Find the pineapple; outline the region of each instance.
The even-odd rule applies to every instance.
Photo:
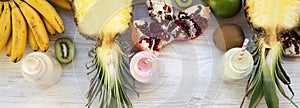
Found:
[[[114,35],[126,30],[128,26],[131,21],[133,15],[133,11],[132,0],[73,0],[74,16],[79,32],[85,36],[87,36],[96,39],[100,36],[100,31],[104,31],[105,28],[114,31],[110,31]],[[105,23],[114,23],[112,24],[107,24]],[[112,27],[113,25],[113,28],[109,28]],[[114,37],[116,36],[111,36]]]
[[[132,83],[129,79],[132,78],[128,72],[128,60],[122,51],[119,45],[115,40],[116,37],[126,31],[128,28],[133,16],[133,9],[132,0],[73,0],[73,4],[74,16],[79,32],[83,35],[97,40],[94,58],[91,62],[91,66],[87,66],[90,71],[88,74],[95,72],[94,76],[91,80],[89,90],[87,96],[88,101],[86,105],[87,107],[91,107],[92,104],[96,97],[99,96],[99,108],[114,108],[133,107],[131,102],[127,95],[123,84],[127,84],[131,89],[135,89]]]
[[[292,94],[294,94],[290,86],[290,80],[288,76],[282,66],[282,57],[283,49],[280,37],[282,33],[291,31],[299,26],[300,21],[300,0],[245,0],[245,10],[247,19],[251,27],[260,33],[259,38],[256,43],[256,48],[253,53],[253,57],[257,66],[254,70],[248,82],[246,89],[246,94],[241,104],[241,108],[246,97],[250,97],[249,108],[257,107],[263,96],[269,108],[279,108],[279,100],[277,94],[277,90],[287,99],[295,106],[298,107],[285,92],[282,86],[281,87],[281,82],[287,85]]]

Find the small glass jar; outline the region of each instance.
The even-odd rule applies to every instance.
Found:
[[[46,86],[50,86],[56,83],[61,78],[62,74],[62,68],[60,64],[57,60],[52,57],[50,57],[47,55],[43,53],[39,52],[34,52],[29,54],[23,58],[20,65],[23,76],[26,80],[35,84]]]
[[[158,78],[160,73],[159,66],[159,60],[155,59],[154,59],[148,63],[145,63],[145,62],[149,57],[153,55],[153,53],[148,51],[143,51],[139,52],[135,55],[133,57],[130,62],[130,70],[131,74],[135,80],[136,79],[138,82],[145,83],[150,83],[157,79]]]
[[[225,80],[232,79],[240,79],[244,78],[250,74],[253,68],[254,62],[251,54],[246,50],[245,50],[243,58],[240,60],[238,59],[241,49],[242,48],[233,48],[229,50],[224,54],[223,59],[225,74]]]

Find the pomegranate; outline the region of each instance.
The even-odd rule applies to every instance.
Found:
[[[170,19],[172,19],[173,15],[172,1],[170,0],[147,0],[146,3],[146,4],[148,8],[148,12],[150,17],[154,18],[158,18],[164,20],[165,18]]]
[[[187,40],[191,40],[196,38],[203,34],[203,32],[207,29],[209,20],[209,12],[210,12],[209,8],[203,6],[203,5],[199,4],[182,11],[179,12],[177,16],[173,15],[166,14],[162,16],[163,15],[153,15],[153,9],[149,15],[151,16],[151,20],[135,20],[131,29],[131,37],[133,42],[138,49],[141,50],[159,51],[160,50],[166,45],[170,43],[174,40],[180,40],[182,41]],[[170,7],[165,4],[165,7],[162,7],[163,13],[165,13],[164,11],[168,12],[171,11],[167,9]],[[158,11],[155,13],[159,14],[160,12]]]
[[[295,57],[300,56],[300,33],[299,29],[297,30],[296,30],[286,33],[281,36],[281,38],[283,45],[284,52],[282,53],[286,56],[290,56]]]

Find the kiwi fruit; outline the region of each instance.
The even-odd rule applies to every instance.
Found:
[[[193,1],[194,0],[175,0],[176,4],[181,8],[186,8],[192,5]]]
[[[237,47],[241,47],[243,43],[245,36],[244,38],[244,33],[242,29],[239,25],[233,24],[226,24],[228,25],[223,25],[215,30],[213,34],[213,40],[217,48],[222,51],[226,51],[232,48]]]
[[[75,51],[75,47],[73,42],[70,38],[64,37],[62,38],[60,38],[56,40],[54,45],[55,49],[55,54],[58,61],[62,63],[69,63],[73,60]]]

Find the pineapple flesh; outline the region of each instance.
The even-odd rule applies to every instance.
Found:
[[[264,96],[266,103],[269,108],[279,108],[279,101],[277,93],[277,90],[287,99],[295,106],[298,107],[292,100],[285,92],[280,83],[287,85],[293,96],[294,94],[290,86],[290,80],[288,76],[282,66],[282,54],[283,50],[281,40],[280,42],[280,37],[282,33],[288,32],[298,27],[300,22],[300,0],[245,0],[245,8],[246,16],[247,20],[251,27],[260,33],[259,38],[256,42],[256,48],[253,52],[253,57],[257,66],[254,70],[248,82],[246,89],[246,94],[242,102],[241,108],[246,97],[250,97],[249,107],[252,108],[257,106]]]
[[[82,35],[87,36],[97,39],[98,36],[100,36],[100,32],[98,31],[104,31],[105,26],[110,25],[105,23],[112,22],[116,24],[109,26],[111,27],[112,26],[120,28],[121,28],[122,26],[123,30],[117,31],[120,29],[114,29],[108,28],[115,31],[111,31],[112,33],[116,33],[122,31],[123,31],[128,28],[129,23],[123,20],[131,20],[133,10],[132,9],[132,0],[73,0],[73,4],[74,16],[78,29]],[[129,16],[131,18],[126,18]],[[121,17],[119,16],[117,15],[121,15]],[[127,27],[123,27],[124,26],[124,25]]]
[[[88,101],[86,105],[87,107],[91,107],[95,99],[99,96],[98,108],[129,108],[133,107],[132,103],[126,93],[124,84],[134,90],[134,87],[132,83],[131,76],[128,71],[128,58],[124,54],[121,49],[119,45],[115,40],[116,37],[124,32],[128,29],[132,19],[133,15],[133,7],[132,0],[73,0],[73,4],[74,16],[79,32],[84,36],[95,39],[97,40],[94,58],[87,67],[90,72],[87,74],[95,73],[93,77],[90,82],[90,86],[87,95],[87,99]]]

